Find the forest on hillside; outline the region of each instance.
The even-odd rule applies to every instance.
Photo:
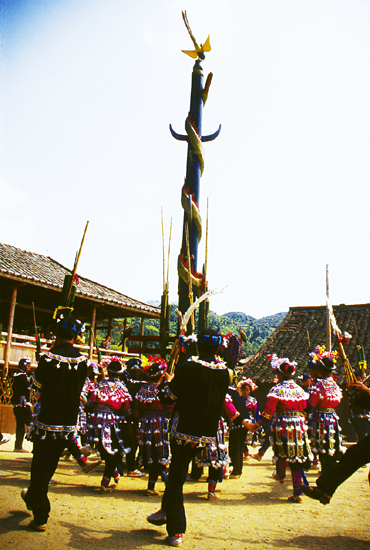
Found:
[[[243,330],[247,338],[247,343],[243,342],[242,353],[243,357],[256,353],[265,342],[270,335],[281,323],[287,313],[283,312],[257,319],[242,312],[232,312],[221,315],[209,311],[209,327],[224,335],[231,333],[239,334],[239,330]],[[159,336],[159,320],[153,319],[146,319],[144,327],[144,334],[147,335]],[[112,349],[121,349],[122,335],[123,331],[122,327],[114,326],[112,330]],[[135,342],[134,335],[139,335],[141,328],[141,318],[127,318],[127,326],[133,325],[133,329],[130,338],[130,343]],[[170,336],[175,336],[177,332],[177,316],[175,312],[176,305],[172,304],[171,308],[170,325]],[[106,336],[106,329],[99,328],[97,332],[97,342],[99,347]],[[198,318],[198,310],[196,310],[195,317],[195,325],[197,330]],[[115,319],[117,324],[123,324],[124,320]]]

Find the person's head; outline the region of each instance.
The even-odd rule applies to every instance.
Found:
[[[329,376],[332,375],[334,370],[335,370],[335,366],[334,362],[331,358],[327,357],[323,357],[319,362],[318,366],[319,376],[324,378]]]
[[[248,378],[243,378],[239,381],[238,386],[239,390],[243,398],[246,399],[251,393],[252,392],[256,390],[258,386],[254,383],[252,379]]]
[[[241,388],[242,397],[245,398],[246,398],[250,395],[251,391],[251,388],[248,383],[247,385],[246,383],[242,385]]]
[[[148,361],[149,359],[149,366],[146,371],[146,376],[149,381],[158,382],[162,380],[163,376],[167,369],[167,364],[165,360],[160,357],[155,357],[149,356]]]
[[[301,387],[305,389],[309,389],[312,383],[312,379],[310,374],[306,373],[301,374],[303,375],[298,376],[298,380]]]
[[[88,361],[87,377],[92,381],[96,380],[99,375],[99,370],[98,366],[95,362],[91,361]]]
[[[83,329],[83,324],[78,320],[72,317],[67,317],[61,314],[57,321],[57,325],[56,329],[58,340],[59,342],[66,341],[70,342],[74,342],[77,337],[82,333]]]
[[[362,382],[364,380],[365,376],[365,375],[361,370],[357,369],[354,372],[356,379],[358,382]]]
[[[296,367],[297,363],[293,361],[291,361],[287,358],[278,358],[276,354],[273,354],[268,357],[272,367],[276,371],[277,377],[279,382],[286,380],[292,379],[294,376],[296,371]]]
[[[317,365],[314,364],[310,362],[308,364],[308,368],[309,374],[312,380],[315,380],[317,377],[318,379],[318,369]]]
[[[308,365],[310,372],[315,372],[314,378],[320,377],[323,378],[328,376],[332,374],[335,368],[335,364],[338,356],[338,352],[334,351],[326,351],[325,346],[317,346],[314,351],[309,354],[309,358]]]
[[[238,362],[241,357],[242,351],[242,342],[240,337],[233,333],[222,336],[222,341],[220,346],[218,350],[218,354],[227,364],[228,368],[234,369]]]
[[[31,366],[31,362],[29,357],[21,358],[18,364],[18,368],[23,371],[27,373],[29,372]]]
[[[222,341],[222,337],[213,329],[207,329],[202,331],[197,334],[198,352],[200,357],[210,357],[215,356]]]
[[[142,360],[141,358],[132,358],[127,361],[126,360],[126,365],[127,371],[131,378],[135,380],[139,380],[141,378],[142,372],[141,370]]]
[[[124,361],[120,360],[118,356],[112,356],[112,357],[108,359],[109,360],[105,362],[105,366],[108,374],[108,378],[120,378],[123,373],[125,369]]]

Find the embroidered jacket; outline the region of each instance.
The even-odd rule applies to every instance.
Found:
[[[322,379],[318,379],[316,383],[312,388],[311,397],[310,395],[309,403],[310,407],[315,408],[318,410],[323,409],[335,408],[340,402],[342,398],[342,391],[331,376],[327,376],[329,377]]]
[[[267,397],[267,402],[264,410],[261,414],[262,420],[265,422],[271,419],[274,414],[284,414],[284,412],[301,412],[305,410],[309,395],[297,384],[292,380],[285,380],[272,387]]]
[[[132,398],[123,382],[118,379],[108,379],[100,381],[98,384],[90,393],[90,401],[96,404],[98,408],[106,408],[116,412],[124,416],[129,416],[131,413],[131,404]]]

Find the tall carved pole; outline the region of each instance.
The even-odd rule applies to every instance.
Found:
[[[195,297],[199,297],[204,291],[204,275],[197,272],[198,250],[198,244],[201,240],[202,226],[199,209],[200,191],[200,179],[203,173],[204,165],[202,143],[214,140],[219,134],[221,130],[221,124],[214,134],[207,136],[202,136],[202,111],[207,99],[209,88],[213,76],[211,72],[207,77],[205,86],[203,86],[203,73],[201,63],[205,58],[205,52],[211,51],[209,35],[204,45],[198,45],[193,35],[187,20],[186,12],[182,12],[183,19],[195,48],[194,50],[183,52],[196,60],[193,67],[191,91],[190,110],[185,122],[186,135],[177,134],[170,125],[171,134],[175,139],[188,142],[186,176],[182,192],[182,205],[184,212],[182,244],[178,262],[179,288],[179,311],[184,314],[190,306],[189,289],[189,283],[192,288]],[[189,234],[190,259],[188,253],[186,235],[186,226],[188,226]]]

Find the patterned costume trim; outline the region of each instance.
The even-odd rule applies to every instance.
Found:
[[[56,368],[60,368],[60,363],[64,363],[68,364],[68,368],[70,371],[73,367],[76,371],[78,368],[78,366],[80,362],[86,361],[86,357],[82,355],[78,357],[66,357],[58,355],[52,354],[51,352],[47,352],[41,355],[44,357],[47,362],[51,362],[53,360],[57,361]]]
[[[107,379],[100,382],[91,392],[90,397],[91,401],[96,403],[99,405],[107,405],[116,410],[120,409],[125,403],[125,413],[131,412],[130,408],[130,403],[132,398],[124,384],[118,380],[111,380]]]
[[[166,396],[174,401],[178,400],[177,399],[177,397],[173,394],[169,388],[168,384],[167,383],[163,389],[163,392],[165,396]]]
[[[47,436],[55,439],[58,437],[62,437],[66,439],[73,435],[76,429],[76,426],[58,426],[48,425],[41,423],[37,421],[37,417],[39,410],[39,404],[36,404],[35,409],[33,415],[33,421],[30,425],[27,432],[26,437],[27,440],[33,441],[35,437],[44,440]]]
[[[34,425],[42,430],[47,431],[58,433],[62,433],[63,432],[68,433],[73,432],[76,428],[76,426],[57,426],[44,424],[38,421],[38,420],[34,420]]]
[[[205,446],[195,458],[196,465],[200,467],[212,466],[216,469],[219,469],[230,464],[230,459],[228,452],[227,445],[225,441],[226,437],[226,427],[222,419],[220,419],[217,432],[215,444],[213,442]]]
[[[211,369],[218,369],[218,370],[227,368],[226,364],[220,360],[220,362],[209,362],[202,360],[198,357],[197,356],[193,356],[188,359],[189,362],[194,362]]]
[[[34,375],[34,373],[31,378],[32,378],[32,384],[36,389],[40,390],[42,388],[42,384],[37,381]]]
[[[136,400],[142,403],[153,403],[157,401],[158,401],[158,393],[159,395],[158,385],[156,382],[152,382],[154,383],[145,384],[139,391],[135,396]]]
[[[273,397],[279,400],[286,402],[293,402],[305,400],[309,400],[309,394],[307,393],[299,386],[294,382],[290,380],[286,380],[273,386],[266,398]]]
[[[317,380],[316,384],[312,388],[311,393],[311,397],[310,401],[314,400],[313,402],[317,400],[325,400],[325,404],[330,407],[330,406],[334,407],[338,405],[342,398],[342,391],[336,383],[331,377],[326,378]],[[320,408],[320,403],[318,403],[318,408]]]
[[[175,438],[179,444],[184,443],[182,444],[190,443],[201,446],[204,446],[208,444],[212,444],[216,445],[216,437],[199,436],[194,436],[181,433],[177,431],[177,427],[179,419],[179,414],[178,412],[174,414],[171,420],[170,433],[171,437]]]

